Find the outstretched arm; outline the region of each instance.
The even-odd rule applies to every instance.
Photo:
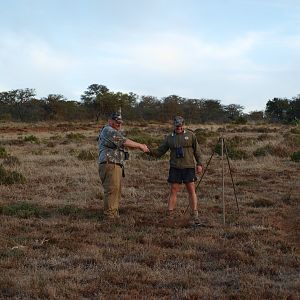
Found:
[[[128,139],[127,138],[123,145],[126,147],[132,148],[139,149],[144,152],[149,152],[149,150],[147,146],[147,145],[135,142],[135,141]]]
[[[165,139],[157,149],[150,149],[150,150],[149,154],[154,157],[160,157],[164,155],[169,149],[169,144],[167,138],[165,138]]]

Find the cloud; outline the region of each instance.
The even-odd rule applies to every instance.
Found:
[[[1,55],[0,59],[0,63],[5,64],[8,62],[14,65],[26,65],[31,68],[36,69],[40,69],[44,71],[49,71],[53,72],[62,71],[66,71],[72,68],[76,65],[76,61],[73,58],[50,46],[50,44],[32,36],[25,35],[7,34],[1,34],[0,41]]]
[[[121,48],[120,45],[115,45],[114,49],[123,49],[117,54],[123,58],[124,63],[128,65],[153,72],[163,72],[167,73],[180,72],[188,72],[192,69],[198,68],[207,69],[213,68],[217,64],[219,69],[221,66],[233,68],[237,67],[241,65],[249,64],[249,60],[247,54],[252,51],[262,38],[261,34],[257,33],[249,33],[241,37],[224,43],[210,43],[198,37],[185,35],[167,34],[162,34],[151,36],[146,39],[136,39],[139,41],[128,44],[124,43]]]
[[[2,32],[0,35],[0,81],[2,86],[6,87],[6,90],[20,88],[35,88],[38,92],[38,94],[43,95],[51,93],[62,93],[66,91],[66,86],[71,73],[76,70],[79,64],[76,57],[66,53],[58,48],[51,45],[45,41],[34,36],[25,34],[19,35],[14,33]],[[54,91],[51,87],[55,87]]]
[[[300,35],[293,35],[295,36],[290,36],[286,38],[286,45],[290,48],[294,50],[300,51]]]
[[[58,52],[53,49],[47,45],[43,43],[31,43],[26,50],[28,57],[35,68],[48,72],[66,72],[72,70],[77,64],[76,60],[69,56]]]

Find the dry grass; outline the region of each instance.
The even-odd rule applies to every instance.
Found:
[[[38,124],[34,125],[9,123],[0,125],[0,147],[4,147],[7,155],[0,159],[0,165],[9,155],[16,158],[18,164],[5,164],[5,169],[19,172],[27,178],[24,184],[0,185],[0,298],[25,299],[195,299],[299,299],[300,290],[299,275],[300,270],[299,201],[300,190],[299,179],[300,164],[290,160],[289,153],[299,150],[295,144],[284,143],[291,128],[284,126],[243,126],[190,125],[193,130],[200,128],[208,132],[202,150],[205,162],[209,157],[220,133],[224,132],[226,140],[249,155],[247,159],[236,159],[231,161],[241,214],[237,214],[229,174],[226,168],[226,226],[222,225],[221,180],[221,161],[217,154],[213,159],[198,191],[201,218],[208,226],[197,229],[187,227],[187,217],[184,213],[187,205],[187,193],[183,190],[179,195],[175,222],[167,222],[164,217],[168,188],[166,181],[168,170],[168,159],[150,160],[131,150],[131,158],[126,168],[126,177],[123,184],[120,222],[108,224],[102,220],[103,192],[98,176],[96,160],[78,160],[78,154],[88,151],[97,152],[96,138],[99,124]],[[136,123],[126,128],[132,135],[136,134],[155,143],[169,131],[169,125],[150,124],[141,127],[141,132],[136,131]],[[271,144],[278,151],[284,146],[286,152],[272,152],[262,156],[254,156],[253,151]],[[33,135],[38,139],[39,143],[25,141],[24,137]]]

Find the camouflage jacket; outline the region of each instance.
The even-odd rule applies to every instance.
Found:
[[[101,163],[108,162],[117,163],[123,165],[124,165],[124,144],[126,140],[126,139],[121,132],[116,130],[107,124],[105,127],[103,127],[99,134],[98,142],[99,152],[99,161],[98,159],[99,164]]]
[[[157,149],[151,151],[150,155],[157,157],[164,155],[170,149],[170,166],[181,169],[186,168],[193,168],[197,165],[201,165],[201,159],[200,148],[195,135],[192,131],[188,130],[184,130],[184,132],[180,134],[177,134],[174,132],[168,135],[162,143]],[[184,153],[183,157],[177,158],[176,155],[176,148],[182,147]]]

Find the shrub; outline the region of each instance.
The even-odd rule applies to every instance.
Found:
[[[286,135],[285,138],[285,142],[290,145],[294,147],[296,147],[300,146],[300,135],[298,134],[293,134],[289,135]]]
[[[218,134],[217,132],[209,131],[207,131],[203,129],[199,128],[194,131],[194,133],[196,136],[198,143],[201,145],[205,144],[208,138],[217,136]]]
[[[5,148],[4,147],[0,147],[0,158],[6,158],[8,155]]]
[[[234,120],[234,124],[236,124],[243,125],[247,123],[247,118],[242,116],[239,117]]]
[[[58,213],[65,216],[69,216],[78,215],[80,211],[80,209],[76,207],[69,205],[65,205],[65,206],[58,208]]]
[[[84,135],[79,133],[74,133],[72,132],[68,134],[67,133],[66,137],[71,140],[80,140],[85,138],[85,137]]]
[[[46,146],[49,148],[53,148],[57,145],[53,142],[47,142]]]
[[[22,174],[15,171],[11,171],[7,170],[2,166],[4,165],[0,165],[0,184],[5,185],[9,185],[18,183],[22,184],[25,183],[26,179],[25,178]]]
[[[2,213],[5,215],[16,216],[22,218],[39,217],[45,215],[45,212],[41,211],[36,205],[25,202],[17,202],[19,203],[15,203],[7,205],[2,208]]]
[[[84,150],[80,151],[80,152],[77,157],[80,160],[95,160],[97,158],[97,154],[94,152],[90,150]]]
[[[130,135],[132,136],[137,135],[142,133],[142,130],[141,129],[137,127],[134,127],[132,128],[126,132],[126,135]]]
[[[253,150],[253,155],[257,157],[260,156],[265,156],[269,154],[272,154],[272,146],[270,144],[266,145],[267,146],[257,148],[254,152]]]
[[[274,205],[275,204],[271,201],[267,199],[259,199],[255,200],[249,205],[256,208],[263,207],[270,207]]]
[[[7,121],[11,121],[12,117],[10,113],[4,113],[0,115],[0,121],[3,122]]]
[[[260,134],[257,138],[258,141],[264,141],[270,139],[270,136],[267,134]]]
[[[268,144],[267,146],[261,147],[257,149],[253,152],[253,155],[257,157],[262,156],[271,155],[281,157],[285,157],[289,155],[289,150],[285,147],[284,146]]]
[[[227,149],[229,158],[232,159],[245,159],[249,158],[249,156],[247,152],[241,149],[235,148],[235,147],[231,145],[227,145]],[[222,149],[221,143],[218,143],[215,147],[215,152],[219,155],[221,155]],[[224,146],[224,155],[226,155],[225,148]]]
[[[59,135],[54,135],[50,137],[50,140],[57,140],[61,139],[61,136]]]
[[[134,141],[139,143],[148,145],[153,147],[159,145],[161,142],[161,138],[157,137],[154,137],[148,134],[144,133],[137,133],[136,135],[130,134],[128,134],[128,138],[134,140]]]
[[[295,127],[297,128],[291,128],[290,132],[293,134],[300,134],[300,127]]]
[[[256,143],[257,139],[252,137],[238,136],[234,136],[228,139],[226,139],[226,145],[229,147],[238,148],[236,147],[245,146],[250,146]]]
[[[300,123],[300,119],[296,118],[294,120],[290,122],[291,125],[298,126]]]
[[[291,156],[291,160],[295,162],[300,162],[300,151],[298,151],[294,152]]]
[[[75,149],[73,148],[68,151],[70,155],[74,155],[74,156],[78,155],[79,152],[78,149]]]
[[[24,139],[25,142],[29,142],[39,144],[39,140],[36,136],[32,135],[28,135],[30,136],[25,136]]]
[[[4,165],[13,166],[20,165],[20,161],[19,161],[18,157],[14,156],[9,156],[5,158],[3,162]]]

